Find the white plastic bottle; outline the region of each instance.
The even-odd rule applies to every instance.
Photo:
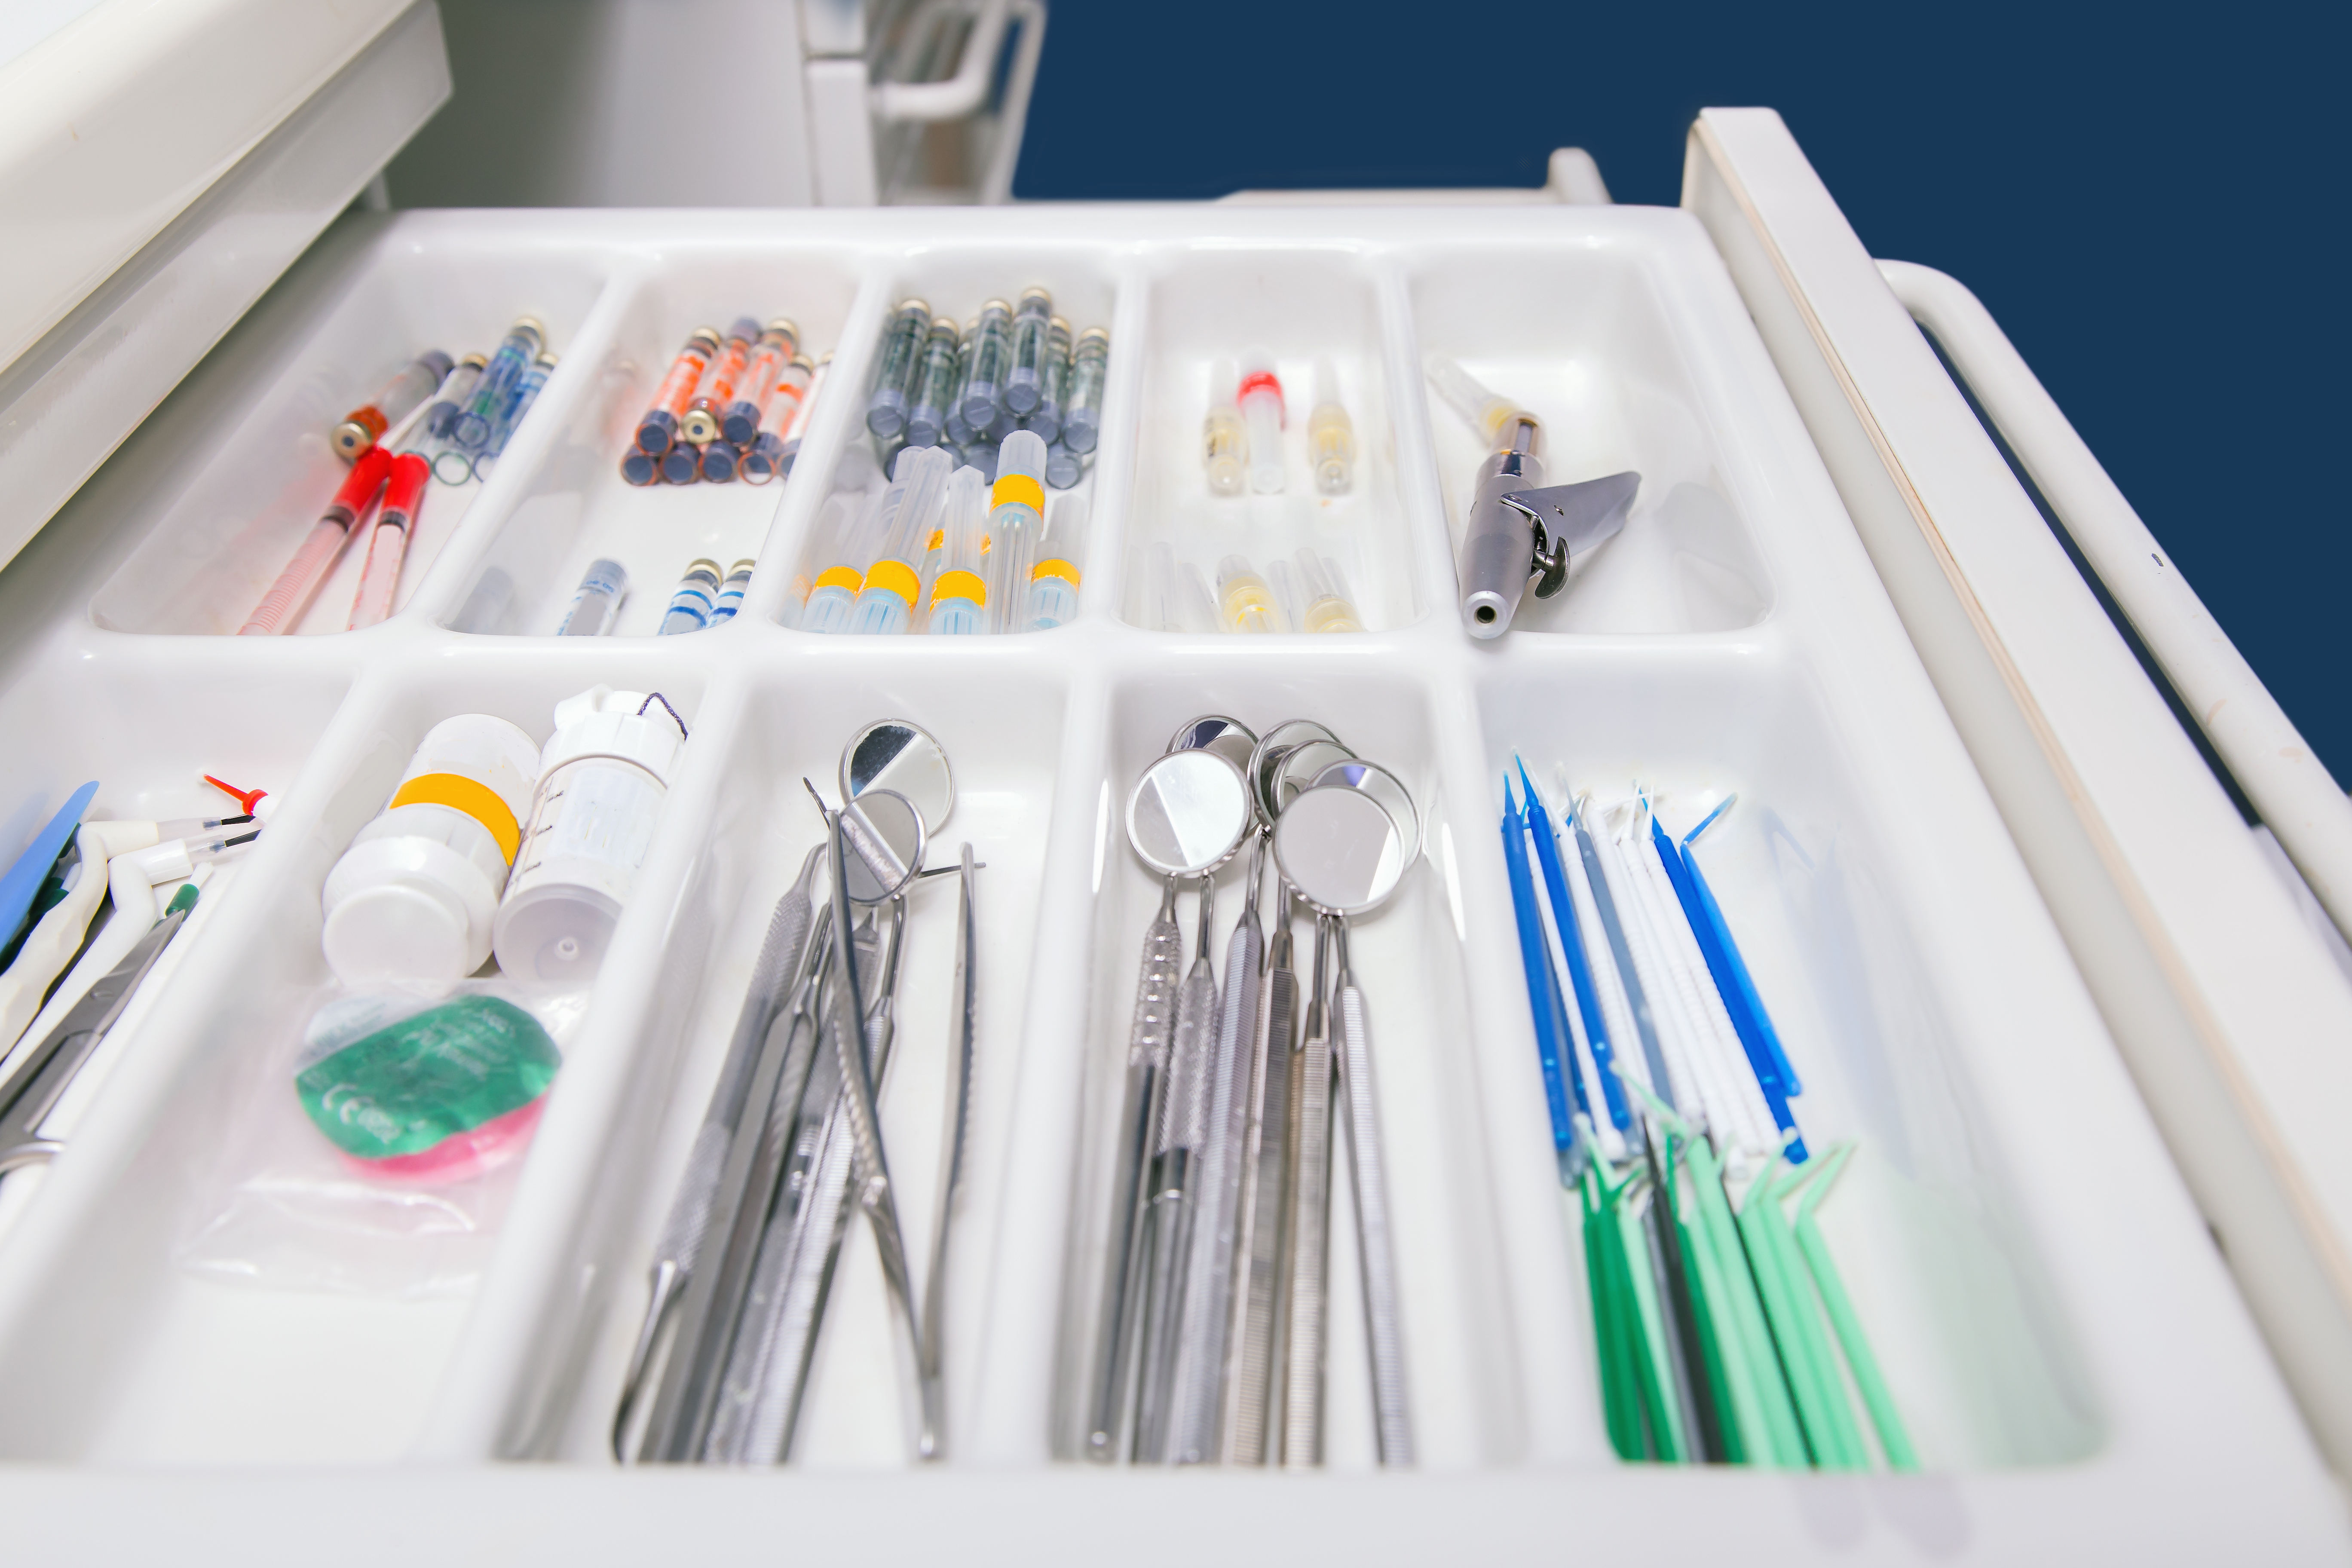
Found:
[[[555,706],[555,731],[540,756],[537,790],[506,896],[496,915],[492,942],[501,969],[512,980],[555,984],[583,984],[593,979],[650,844],[686,731],[659,697],[598,685]]]
[[[400,979],[457,979],[477,970],[489,954],[499,897],[518,851],[540,767],[539,747],[524,731],[495,715],[469,714],[448,719],[426,732],[383,812],[361,830],[324,882],[322,947],[329,964],[346,984]]]

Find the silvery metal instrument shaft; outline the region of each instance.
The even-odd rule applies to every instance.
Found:
[[[1286,1170],[1298,986],[1294,972],[1288,889],[1284,886],[1267,944],[1253,1058],[1235,1247],[1235,1268],[1224,1378],[1223,1454],[1227,1463],[1264,1465],[1268,1456],[1270,1383],[1279,1352],[1282,1248],[1287,1204]]]
[[[1208,1080],[1208,1110],[1180,1342],[1176,1437],[1171,1458],[1176,1463],[1202,1463],[1221,1459],[1222,1398],[1235,1272],[1235,1250],[1260,1000],[1263,938],[1257,908],[1265,840],[1260,834],[1250,860],[1245,907],[1229,940],[1224,981]]]
[[[842,813],[830,811],[835,935],[835,992],[831,1011],[833,1046],[841,1059],[849,1123],[856,1152],[852,1183],[875,1235],[894,1311],[909,1363],[920,1369],[919,1331],[903,1238],[881,1137],[861,1001],[854,965],[847,959],[849,936]],[[940,1400],[935,1381],[920,1377],[919,1371],[922,1442],[929,1442],[937,1431]]]
[[[1498,449],[1481,461],[1476,489],[1466,516],[1461,563],[1462,605],[1465,626],[1474,637],[1493,638],[1507,630],[1528,584],[1534,551],[1534,529],[1527,514],[1505,503],[1503,497],[1543,485],[1540,425],[1522,411],[1503,421],[1497,437]]]
[[[679,1320],[639,1453],[640,1460],[683,1462],[699,1458],[785,1150],[784,1130],[802,1095],[814,1051],[813,1002],[835,943],[827,926],[812,942],[811,973],[803,976],[798,997],[769,1026],[713,1200],[709,1234],[721,1242],[720,1251],[690,1277],[679,1310]]]
[[[1341,1090],[1345,1105],[1379,1458],[1384,1467],[1412,1464],[1414,1449],[1403,1353],[1391,1205],[1374,1085],[1366,1006],[1349,965],[1346,924],[1339,926],[1337,1014]]]
[[[1287,1468],[1311,1468],[1322,1464],[1328,1259],[1332,1058],[1327,992],[1330,932],[1329,917],[1318,919],[1312,991],[1307,1006],[1305,1036],[1294,1059],[1289,1183],[1290,1210],[1286,1241],[1281,1463]]]
[[[824,1051],[810,1079],[800,1117],[802,1156],[792,1173],[801,1201],[789,1215],[781,1206],[772,1224],[775,1280],[765,1332],[746,1372],[749,1390],[741,1429],[732,1454],[712,1456],[747,1464],[781,1464],[791,1450],[814,1363],[816,1343],[847,1221],[855,1142],[847,1126],[848,1109],[838,1053]],[[877,1084],[887,1076],[895,1034],[893,998],[904,939],[905,906],[902,899],[891,900],[888,958],[864,950],[862,926],[859,973],[881,977],[865,992],[870,998],[864,1011]]]
[[[762,941],[732,1039],[652,1258],[649,1300],[624,1383],[613,1429],[614,1452],[618,1458],[645,1370],[663,1323],[698,1258],[732,1138],[769,1026],[797,980],[812,925],[811,890],[824,853],[821,846],[811,850],[794,884],[779,900]]]
[[[976,1030],[977,984],[974,857],[969,842],[961,846],[954,981],[951,994],[950,1083],[940,1194],[934,1222],[934,1243],[925,1297],[922,1345],[926,1376],[943,1389],[947,1276],[952,1220],[959,1204],[968,1129]],[[940,1458],[946,1433],[940,1430],[923,1458]]]
[[[836,1052],[814,1049],[804,1089],[778,1131],[785,1153],[703,1453],[707,1461],[730,1463],[775,1463],[783,1457],[782,1444],[761,1442],[761,1403],[785,1335],[795,1263],[823,1195],[819,1173],[825,1150],[824,1138],[840,1119],[841,1079]],[[887,994],[887,981],[877,986],[876,978],[884,974],[880,934],[870,914],[858,927],[853,941],[861,981]],[[841,1175],[835,1182],[824,1226],[826,1235],[837,1237],[847,1165],[845,1137]],[[814,1042],[816,1018],[824,1017],[830,993],[819,998],[807,1027]],[[887,1039],[877,1039],[877,1049],[887,1055]]]
[[[1179,991],[1169,1089],[1163,1101],[1162,1163],[1151,1202],[1155,1210],[1151,1281],[1145,1319],[1141,1392],[1139,1403],[1139,1459],[1155,1463],[1168,1460],[1174,1432],[1175,1376],[1198,1179],[1197,1162],[1206,1129],[1210,1065],[1217,1020],[1217,991],[1210,955],[1214,879],[1204,874],[1201,883],[1199,929],[1194,962]]]
[[[1109,1226],[1087,1444],[1088,1458],[1108,1462],[1124,1457],[1126,1419],[1145,1287],[1150,1173],[1171,1044],[1183,942],[1175,916],[1176,879],[1168,878],[1159,912],[1147,930],[1128,1054],[1124,1100],[1117,1126]]]

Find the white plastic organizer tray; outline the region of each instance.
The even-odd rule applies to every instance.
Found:
[[[275,788],[284,805],[127,1033],[53,1170],[0,1184],[1,1492],[26,1542],[165,1540],[136,1499],[201,1468],[247,1544],[289,1552],[357,1510],[435,1521],[435,1552],[515,1538],[593,1561],[782,1542],[892,1558],[1525,1557],[1539,1552],[1999,1562],[2203,1553],[2260,1537],[2299,1561],[2345,1549],[2342,1508],[1703,230],[1673,210],[1103,208],[851,213],[419,213],[349,218],[207,361],[0,579],[0,804],[16,837],[92,775],[100,816],[177,815],[209,805],[199,772]],[[1425,851],[1388,908],[1356,923],[1391,1166],[1419,1472],[1376,1470],[1341,1183],[1327,1475],[1133,1474],[1073,1458],[1138,943],[1158,894],[1118,827],[1127,789],[1182,720],[1215,711],[1254,726],[1312,717],[1402,776],[1426,815]],[[1496,821],[1513,756],[1608,795],[1642,783],[1677,827],[1736,790],[1706,867],[1803,1079],[1807,1133],[1863,1147],[1824,1221],[1928,1474],[1847,1478],[1622,1466],[1605,1440],[1575,1221],[1558,1183]],[[843,742],[884,716],[924,724],[950,751],[960,789],[939,859],[968,838],[983,862],[979,1086],[949,1342],[949,1459],[912,1463],[877,1268],[862,1222],[845,1246],[796,1462],[757,1477],[615,1471],[604,1445],[654,1241],[716,1074],[770,909],[820,833],[800,778],[832,791]],[[490,711],[544,739],[555,700],[598,682],[667,694],[692,728],[656,837],[529,1154],[498,1193],[499,1226],[417,1296],[221,1280],[183,1256],[269,1064],[331,985],[319,948],[320,882],[438,719]],[[992,640],[821,638],[777,624],[806,534],[861,424],[874,340],[891,303],[918,292],[951,315],[1037,282],[1076,326],[1109,325],[1113,353],[1076,623]],[[480,344],[523,312],[545,319],[562,363],[491,478],[435,517],[385,625],[294,643],[228,637],[322,500],[324,429],[402,353]],[[1437,352],[1546,416],[1554,483],[1639,467],[1645,479],[1628,529],[1495,644],[1460,630],[1450,551],[1476,447],[1418,368]],[[782,486],[629,491],[614,472],[628,423],[688,327],[740,310],[790,315],[836,360],[795,475]],[[1260,340],[1278,356],[1298,430],[1317,355],[1339,364],[1361,449],[1354,494],[1326,506],[1304,481],[1277,501],[1211,502],[1197,465],[1209,360]],[[1370,631],[1249,640],[1142,629],[1140,563],[1160,539],[1202,561],[1246,541],[1343,554]],[[945,881],[916,896],[884,1125],[919,1272],[933,1219],[953,913]],[[739,619],[688,637],[644,637],[690,557],[759,560]],[[635,584],[617,639],[550,637],[583,565],[620,558]],[[452,629],[490,568],[517,585],[504,636]],[[1237,868],[1221,879],[1218,953],[1239,905]]]

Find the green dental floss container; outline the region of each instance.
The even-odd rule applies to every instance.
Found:
[[[294,1082],[304,1112],[351,1164],[373,1176],[426,1183],[458,1181],[504,1163],[529,1139],[562,1059],[553,1041],[532,1014],[496,996],[471,993],[406,1014],[401,1002],[381,997],[355,997],[325,1007],[312,1020]]]

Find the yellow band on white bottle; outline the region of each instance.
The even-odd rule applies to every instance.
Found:
[[[1060,578],[1075,587],[1080,586],[1080,571],[1072,563],[1062,559],[1050,558],[1038,562],[1032,569],[1032,582],[1048,578]]]
[[[815,585],[819,587],[841,587],[855,595],[862,591],[865,578],[856,570],[845,566],[837,566],[827,570],[819,575]]]
[[[507,803],[490,787],[467,775],[446,773],[419,774],[401,784],[385,808],[389,810],[413,805],[436,805],[457,810],[479,823],[497,842],[508,864],[511,865],[520,847],[520,827]]]

